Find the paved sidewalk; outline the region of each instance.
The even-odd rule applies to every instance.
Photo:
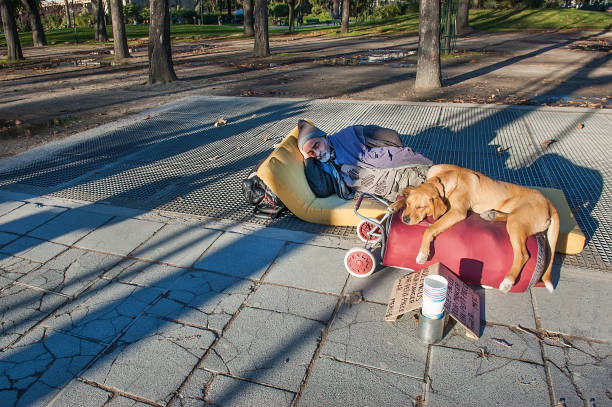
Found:
[[[381,406],[530,405],[612,406],[612,296],[612,273],[564,263],[554,269],[561,276],[554,295],[539,287],[525,293],[504,295],[495,290],[481,290],[485,326],[478,340],[469,340],[462,329],[455,325],[438,345],[424,346],[416,336],[416,322],[410,314],[391,324],[383,320],[391,284],[406,272],[386,267],[367,279],[354,279],[342,267],[346,249],[360,244],[352,234],[319,233],[268,226],[238,219],[209,217],[114,205],[106,200],[88,201],[29,191],[17,184],[5,185],[0,192],[0,405],[106,406],[195,405],[262,406]],[[359,292],[363,301],[346,301],[349,294]],[[604,172],[602,202],[610,189]],[[607,226],[598,218],[600,230]]]

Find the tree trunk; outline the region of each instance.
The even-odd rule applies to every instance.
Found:
[[[65,11],[66,15],[67,27],[72,27],[72,19],[70,10],[70,6],[68,0],[64,0],[65,2]]]
[[[441,87],[440,70],[440,2],[437,0],[420,0],[419,33],[418,55],[415,88],[420,89],[429,89]]]
[[[92,0],[93,11],[94,17],[94,40],[97,42],[108,42],[108,37],[106,31],[105,17],[103,0]]]
[[[150,0],[150,16],[149,39],[148,49],[149,63],[149,84],[162,83],[168,83],[177,79],[173,67],[170,38],[170,18],[168,0]]]
[[[17,30],[17,25],[15,19],[15,14],[11,0],[0,0],[0,12],[2,19],[5,38],[7,45],[7,59],[11,61],[24,59]]]
[[[122,0],[110,0],[112,24],[114,52],[114,61],[121,61],[122,59],[130,57],[128,49],[124,17]]]
[[[254,55],[257,57],[265,57],[270,55],[268,25],[268,4],[267,0],[255,0],[255,7],[254,14],[255,12],[254,37]]]
[[[349,31],[349,24],[350,4],[350,0],[343,0],[342,7],[341,33],[348,33]]]
[[[47,44],[45,36],[43,27],[41,21],[40,12],[36,0],[21,0],[22,3],[26,12],[27,12],[29,24],[32,31],[33,43],[34,46],[43,46]]]
[[[333,19],[337,19],[340,17],[339,12],[340,0],[333,0],[332,3],[332,17]]]
[[[456,21],[456,27],[457,35],[463,35],[468,34],[472,30],[470,26],[468,21],[469,9],[469,0],[458,0],[458,7]]]
[[[295,1],[297,0],[287,0],[288,9],[289,29],[289,33],[290,33],[294,32],[294,28],[295,10]]]
[[[228,23],[232,24],[232,7],[231,0],[227,0],[227,7]]]
[[[253,0],[243,0],[244,20],[243,24],[243,28],[244,36],[253,37],[254,33],[253,20]]]

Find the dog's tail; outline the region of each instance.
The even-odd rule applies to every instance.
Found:
[[[550,218],[550,223],[546,233],[548,253],[549,263],[542,277],[542,279],[548,291],[552,293],[555,290],[552,282],[552,271],[556,247],[560,228],[560,222],[558,212],[552,203],[548,202]]]

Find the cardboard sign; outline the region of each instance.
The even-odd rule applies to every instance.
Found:
[[[447,312],[473,335],[478,337],[480,330],[480,298],[468,285],[463,282],[451,271],[439,262],[426,268],[404,276],[396,280],[393,287],[385,316],[385,321],[395,321],[398,317],[421,307],[422,302],[423,284],[424,278],[429,275],[441,275],[448,280],[447,298],[444,307]]]

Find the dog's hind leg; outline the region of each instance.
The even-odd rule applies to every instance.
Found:
[[[506,293],[509,292],[528,259],[529,259],[529,254],[526,247],[526,241],[529,235],[529,225],[522,223],[520,214],[515,213],[511,213],[508,217],[506,229],[507,228],[513,250],[513,263],[508,273],[504,279],[500,284],[499,290]]]

